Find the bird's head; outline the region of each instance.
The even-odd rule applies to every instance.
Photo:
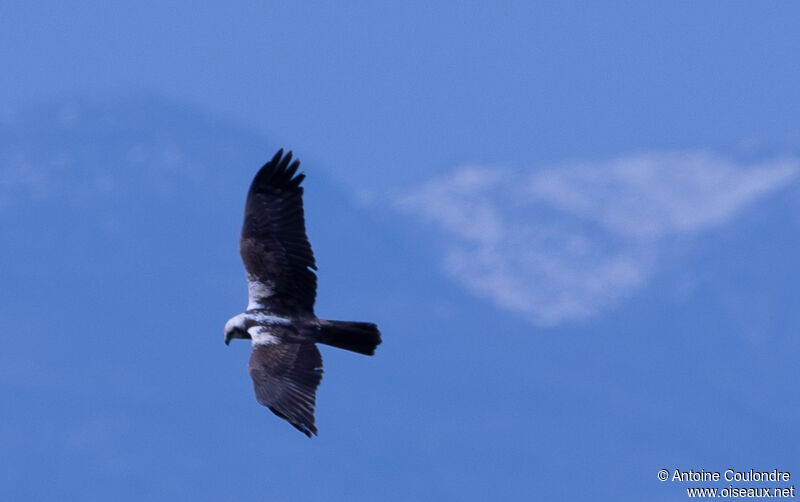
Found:
[[[227,346],[230,343],[231,339],[237,338],[246,339],[250,339],[251,337],[247,332],[245,328],[245,319],[243,314],[239,314],[226,322],[224,330],[224,341]]]

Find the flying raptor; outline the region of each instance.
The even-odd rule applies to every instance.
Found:
[[[314,311],[317,281],[315,260],[305,229],[301,184],[306,174],[296,174],[300,162],[281,150],[257,172],[248,192],[240,241],[240,252],[247,274],[249,295],[247,309],[226,322],[223,336],[227,346],[233,338],[251,339],[252,345],[249,372],[253,382],[257,401],[309,437],[317,432],[314,422],[315,393],[322,377],[322,360],[316,342],[371,356],[381,341],[380,331],[374,323],[324,320],[316,317]]]

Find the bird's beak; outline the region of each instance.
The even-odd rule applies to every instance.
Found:
[[[226,346],[228,346],[230,342],[231,338],[230,336],[226,334],[225,337],[224,342]]]

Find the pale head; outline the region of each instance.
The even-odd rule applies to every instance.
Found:
[[[225,325],[224,330],[224,341],[227,346],[233,338],[250,339],[250,336],[245,328],[245,314],[242,313],[228,320]]]

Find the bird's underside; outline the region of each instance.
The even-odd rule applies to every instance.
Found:
[[[240,242],[240,251],[248,277],[248,306],[246,311],[230,319],[224,328],[226,345],[233,338],[251,339],[253,348],[248,366],[258,402],[308,436],[318,433],[314,423],[315,394],[322,377],[322,359],[315,343],[321,343],[372,356],[382,339],[376,325],[371,323],[323,320],[314,315],[313,309],[316,293],[316,263],[305,229],[301,184],[305,174],[296,174],[299,164],[290,151],[284,156],[280,149],[272,160],[264,165],[255,176],[248,193]]]

